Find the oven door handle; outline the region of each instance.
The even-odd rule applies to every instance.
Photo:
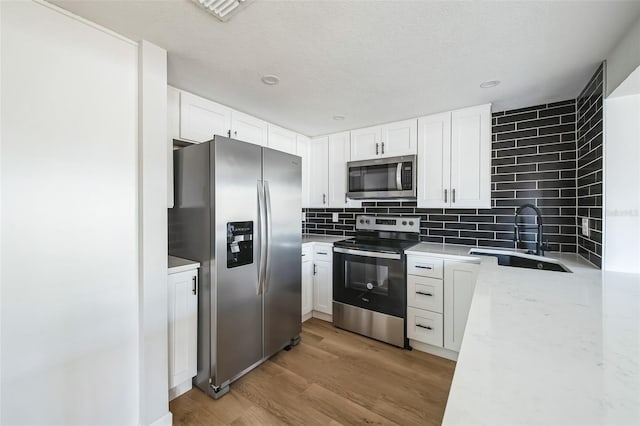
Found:
[[[347,254],[377,258],[392,259],[400,260],[402,257],[400,254],[394,253],[375,252],[369,251],[349,249],[338,247],[334,247],[334,252]]]

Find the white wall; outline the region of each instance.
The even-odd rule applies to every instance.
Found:
[[[2,399],[2,424],[133,424],[139,423],[138,240],[138,133],[138,45],[61,14],[39,3],[1,1],[2,129],[1,163],[2,231],[0,266],[2,278],[1,319],[2,363],[0,367]]]
[[[605,100],[605,134],[604,155],[605,159],[604,174],[605,191],[604,196],[605,211],[604,250],[603,269],[610,271],[640,273],[640,83],[640,66]]]
[[[616,45],[606,59],[607,63],[606,82],[606,95],[611,94],[640,64],[640,20],[639,18]]]
[[[156,422],[171,425],[171,414],[168,410],[168,303],[167,270],[168,248],[167,199],[167,103],[167,55],[165,50],[143,40],[140,44],[139,58],[140,70],[140,103],[139,124],[140,192],[139,196],[140,214],[140,300],[141,342],[140,367],[140,393],[141,401],[140,422],[145,425]]]

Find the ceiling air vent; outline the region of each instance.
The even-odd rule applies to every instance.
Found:
[[[247,6],[247,4],[251,2],[251,0],[192,0],[199,5],[222,22],[229,21],[230,17]]]

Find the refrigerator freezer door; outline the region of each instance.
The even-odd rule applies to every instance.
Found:
[[[263,358],[262,334],[262,297],[259,293],[260,237],[261,231],[258,210],[259,183],[262,174],[261,165],[261,147],[250,144],[216,136],[211,161],[212,166],[213,199],[211,223],[215,230],[215,276],[212,284],[216,291],[211,293],[213,310],[211,319],[212,329],[211,348],[214,385],[219,386],[258,362]],[[253,260],[250,264],[229,268],[227,258],[234,250],[228,250],[227,227],[233,222],[253,222]]]
[[[267,254],[267,274],[264,285],[264,357],[270,357],[300,335],[301,329],[301,223],[300,219],[301,203],[301,161],[300,157],[265,148],[263,152],[263,177],[265,184],[265,195],[267,206],[268,245]]]

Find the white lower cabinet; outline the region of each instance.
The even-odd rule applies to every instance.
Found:
[[[302,318],[305,320],[312,316],[325,320],[329,320],[332,314],[333,296],[332,280],[333,274],[333,266],[332,261],[333,249],[332,244],[327,243],[309,242],[302,245],[302,277],[301,281],[302,289]]]
[[[198,270],[194,269],[182,272],[170,273],[168,277],[168,334],[169,382],[170,396],[176,397],[185,391],[191,389],[191,380],[197,373],[197,336],[198,288]]]
[[[436,313],[430,311],[408,307],[407,310],[407,337],[421,342],[441,347],[443,343],[443,318],[442,314]]]
[[[302,317],[303,321],[309,317],[313,309],[313,270],[314,266],[313,257],[313,248],[307,244],[302,246],[302,266],[301,285],[302,311]]]
[[[333,301],[332,296],[332,274],[333,276],[332,262],[328,261],[316,261],[314,258],[313,283],[314,291],[313,308],[314,310],[328,315],[332,315],[332,305]]]
[[[456,352],[460,349],[477,277],[479,263],[449,259],[434,256],[426,255],[407,255],[407,337],[417,342],[426,344]]]
[[[444,347],[454,351],[459,351],[460,349],[475,287],[479,267],[478,263],[463,262],[451,260],[445,260],[444,297]]]

